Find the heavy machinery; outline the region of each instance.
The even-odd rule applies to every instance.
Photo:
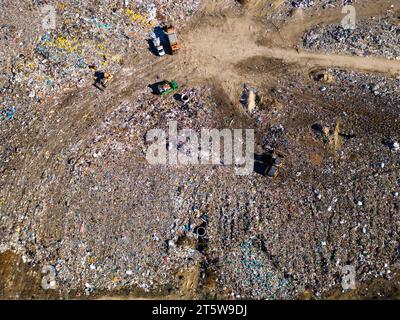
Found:
[[[160,95],[165,95],[170,93],[178,89],[179,87],[178,83],[174,80],[173,80],[170,82],[169,82],[165,80],[157,84],[157,90]]]
[[[105,72],[100,71],[96,71],[95,74],[95,84],[94,84],[98,89],[102,90],[107,87],[112,80],[113,78],[112,74]]]
[[[270,159],[269,164],[266,169],[264,175],[265,175],[269,177],[274,178],[278,175],[279,171],[279,169],[283,166],[286,156],[286,155],[276,150],[272,152]]]
[[[164,28],[165,33],[167,34],[171,49],[173,55],[174,54],[181,48],[181,47],[178,41],[175,29],[172,25],[169,25]]]
[[[104,78],[102,82],[103,87],[106,88],[113,79],[113,76],[109,73],[105,73],[104,76]]]

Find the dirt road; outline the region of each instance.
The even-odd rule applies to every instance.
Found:
[[[171,58],[176,62],[169,65],[175,72],[174,76],[183,78],[185,83],[194,83],[207,79],[215,79],[224,86],[227,93],[233,93],[230,98],[237,100],[237,94],[244,82],[254,82],[252,78],[235,69],[235,64],[253,57],[262,57],[266,59],[281,59],[284,63],[297,65],[301,69],[306,69],[335,67],[350,70],[365,72],[373,72],[391,75],[400,75],[400,61],[389,60],[379,57],[365,57],[317,53],[294,50],[295,44],[299,41],[299,37],[309,27],[321,23],[327,15],[325,22],[336,21],[340,22],[341,16],[340,10],[329,10],[323,15],[305,17],[300,21],[295,19],[289,22],[284,26],[284,30],[272,32],[266,28],[265,23],[254,16],[255,11],[250,9],[240,15],[227,12],[219,14],[205,14],[211,10],[216,10],[214,6],[206,5],[203,14],[194,25],[189,27],[187,32],[182,35],[182,39],[184,47],[178,57],[169,57],[165,63],[170,63]],[[380,15],[387,11],[387,3],[383,2],[361,10],[361,16]],[[165,69],[165,74],[171,74],[172,69],[166,68],[160,63],[162,73]]]
[[[394,75],[400,75],[400,61],[389,60],[379,57],[365,57],[307,52],[295,50],[294,47],[305,30],[322,22],[329,23],[339,22],[343,15],[338,8],[326,10],[323,14],[313,14],[309,16],[291,20],[283,26],[282,30],[271,31],[259,17],[264,11],[260,9],[260,2],[256,2],[252,7],[247,8],[240,14],[232,12],[220,11],[219,5],[212,1],[207,1],[198,16],[180,35],[183,47],[178,55],[165,57],[161,60],[157,57],[152,56],[148,53],[147,62],[143,64],[142,71],[138,73],[135,65],[131,68],[127,67],[121,71],[120,76],[113,88],[113,95],[117,95],[116,89],[137,88],[136,80],[140,79],[141,89],[144,83],[152,83],[157,78],[176,78],[187,85],[196,84],[212,79],[223,84],[230,84],[224,88],[229,91],[232,86],[240,88],[243,83],[251,79],[234,67],[239,63],[253,57],[262,57],[268,59],[280,59],[285,63],[297,65],[301,69],[312,69],[318,67],[334,67],[357,71],[379,73]],[[386,1],[376,1],[373,5],[361,6],[359,10],[359,17],[376,16],[384,14],[392,5]],[[396,5],[392,10],[399,9],[400,5]],[[135,71],[135,77],[132,76]]]

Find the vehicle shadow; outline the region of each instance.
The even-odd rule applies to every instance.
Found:
[[[254,154],[254,172],[259,174],[261,175],[265,175],[265,172],[271,161],[271,155],[264,153],[260,155],[258,154]]]
[[[150,89],[153,94],[158,95],[160,94],[158,87],[166,81],[161,81],[159,82],[158,82],[148,85],[149,90]]]
[[[158,53],[156,47],[155,47],[153,42],[152,39],[148,39],[146,40],[148,44],[148,49],[153,55],[158,56]]]

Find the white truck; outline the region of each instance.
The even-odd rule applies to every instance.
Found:
[[[156,49],[157,52],[159,56],[164,56],[165,54],[165,52],[163,46],[162,46],[160,38],[153,34],[152,37],[153,44]]]

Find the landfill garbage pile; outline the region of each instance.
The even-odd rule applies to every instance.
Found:
[[[304,49],[315,51],[321,51],[327,53],[338,53],[343,54],[345,53],[360,56],[380,56],[389,59],[400,60],[400,19],[393,17],[385,17],[381,18],[375,18],[358,20],[355,29],[345,29],[340,25],[316,26],[304,34],[302,41],[302,45]]]
[[[384,99],[384,104],[382,105],[387,111],[396,112],[400,106],[400,102],[398,92],[400,84],[400,76],[393,78],[389,78],[377,75],[370,75],[366,78],[365,74],[334,69],[333,72],[335,78],[341,83],[351,88],[355,87],[363,92],[367,97],[373,95],[381,99]],[[351,95],[351,90],[347,90],[343,93],[349,96]]]
[[[160,166],[155,170],[147,165],[145,158],[147,130],[164,128],[168,121],[179,121],[179,127],[192,128],[198,132],[203,126],[215,128],[216,103],[212,101],[210,88],[185,88],[181,93],[189,97],[190,101],[183,104],[178,97],[161,100],[154,94],[146,91],[139,95],[135,102],[125,101],[104,117],[103,122],[92,132],[85,143],[78,142],[60,154],[51,156],[58,163],[65,163],[63,171],[68,172],[67,176],[55,178],[53,167],[47,167],[42,176],[42,183],[49,184],[50,192],[55,196],[60,183],[68,185],[68,190],[62,191],[62,206],[66,211],[61,224],[54,223],[49,215],[61,209],[59,201],[37,195],[35,209],[20,217],[17,229],[12,216],[2,217],[2,230],[9,229],[12,233],[4,235],[1,251],[13,249],[23,253],[24,262],[34,266],[48,264],[55,267],[62,292],[67,295],[73,290],[84,292],[88,296],[107,290],[111,291],[120,288],[141,288],[145,293],[162,288],[178,288],[179,283],[174,275],[180,267],[183,271],[202,262],[202,255],[192,246],[178,245],[183,236],[193,242],[198,242],[194,228],[201,223],[199,210],[193,203],[194,188],[202,190],[205,195],[207,186],[200,186],[202,178],[194,181],[195,175],[188,170],[177,171],[175,167],[167,168]],[[28,205],[30,196],[26,196],[20,205]],[[178,141],[180,150],[184,150],[184,141]],[[109,199],[109,205],[98,205],[105,199]],[[11,248],[5,245],[6,239],[13,244]],[[128,162],[132,164],[132,156],[137,163],[127,167]],[[14,151],[10,150],[9,157],[13,156]],[[115,200],[113,194],[119,194]],[[46,238],[47,246],[42,242]]]
[[[277,298],[299,294],[306,288],[312,288],[318,297],[325,294],[317,288],[321,283],[327,289],[341,284],[341,264],[355,264],[361,279],[382,276],[391,278],[399,263],[399,242],[391,236],[398,233],[398,225],[393,223],[399,215],[398,181],[399,177],[399,155],[395,145],[399,138],[398,124],[400,79],[396,79],[334,69],[326,70],[335,78],[322,93],[319,89],[322,84],[318,81],[311,85],[291,84],[285,80],[271,93],[279,102],[269,103],[270,107],[259,108],[252,116],[256,118],[267,118],[270,130],[265,130],[265,147],[290,151],[293,161],[283,179],[265,188],[258,182],[249,183],[242,200],[237,202],[237,209],[222,208],[221,232],[226,232],[224,245],[220,248],[225,253],[220,264],[224,265],[221,283],[234,283],[237,289],[232,291],[232,297]],[[337,151],[323,136],[323,127],[334,127],[339,112],[340,124],[341,145]],[[384,235],[384,249],[380,250],[380,243],[374,236],[378,230]],[[304,114],[299,114],[297,107],[300,102],[306,107]],[[337,160],[326,158],[326,153],[337,153]],[[294,136],[303,137],[305,144],[293,139]],[[241,196],[226,195],[227,199],[236,199]],[[289,120],[288,115],[296,113],[296,119]],[[378,212],[390,212],[389,216],[379,215]],[[318,170],[319,181],[312,179]],[[239,239],[243,241],[240,246],[234,245]],[[344,177],[342,181],[336,180],[337,176]],[[392,221],[391,214],[397,217]],[[262,201],[260,196],[269,200]],[[374,93],[374,89],[383,91]],[[298,239],[304,239],[301,245]],[[378,104],[380,111],[376,113]]]
[[[177,273],[200,265],[202,276],[215,271],[222,296],[232,298],[275,299],[293,297],[310,287],[320,298],[327,289],[340,285],[342,263],[355,265],[360,279],[382,276],[390,279],[395,269],[398,241],[391,236],[397,234],[400,203],[398,196],[398,152],[384,143],[385,138],[399,142],[398,128],[392,114],[398,113],[400,83],[395,79],[330,69],[334,81],[326,85],[328,90],[320,92],[321,83],[316,81],[309,87],[300,83],[293,85],[283,79],[271,94],[270,107],[254,110],[253,117],[267,117],[271,120],[260,128],[266,150],[271,147],[290,151],[293,158],[282,179],[270,182],[257,173],[244,177],[236,177],[228,166],[202,167],[148,167],[144,159],[146,147],[145,133],[152,128],[166,128],[167,120],[183,121],[182,128],[218,127],[218,105],[213,101],[211,87],[187,88],[183,92],[191,98],[187,105],[175,98],[161,99],[145,91],[134,102],[126,101],[105,117],[103,123],[93,131],[86,144],[77,144],[60,157],[66,160],[70,176],[63,183],[69,186],[63,193],[64,205],[48,198],[38,199],[37,207],[20,221],[18,237],[21,250],[30,249],[24,258],[32,263],[55,265],[64,288],[85,289],[89,296],[104,289],[111,290],[133,286],[151,292],[161,287],[176,290],[182,286]],[[341,110],[343,143],[339,152],[339,163],[327,156],[330,146],[311,125],[332,126],[337,109]],[[53,227],[62,234],[61,241],[43,247],[32,245],[35,237],[43,239],[47,225],[32,225],[29,221],[48,221],[52,212],[65,209],[64,223]],[[295,123],[287,116],[296,112],[300,97],[307,97],[317,91],[321,99],[305,100],[309,119]],[[203,224],[202,218],[207,220],[205,238],[199,237],[195,228]],[[371,84],[385,88],[379,97],[371,90]],[[316,141],[307,146],[297,140],[296,135]],[[317,152],[322,156],[317,168],[308,164],[308,160],[315,162]],[[375,98],[382,107],[375,122]],[[358,98],[358,104],[346,105],[355,94]],[[260,96],[267,94],[259,87],[257,91]],[[49,171],[44,179],[53,179]],[[305,117],[297,112],[298,121]],[[337,176],[347,177],[338,182]],[[129,161],[134,156],[137,164]],[[263,129],[268,123],[270,130]],[[365,118],[357,119],[361,113]]]
[[[314,6],[318,6],[322,8],[333,6],[339,3],[340,4],[345,5],[354,3],[353,2],[353,0],[338,0],[340,1],[334,0],[291,0],[293,1],[288,1],[293,8],[309,8]]]
[[[146,40],[153,31],[154,27],[167,22],[176,21],[176,26],[182,26],[196,11],[200,5],[200,0],[180,2],[166,0],[152,1],[72,1],[68,2],[50,1],[23,1],[7,4],[0,14],[6,23],[2,24],[0,43],[4,49],[0,55],[0,83],[2,114],[7,112],[7,119],[20,112],[30,113],[33,105],[42,103],[58,92],[83,87],[93,82],[95,70],[102,70],[114,74],[119,71],[125,59],[148,47]],[[54,25],[43,26],[46,22],[43,7],[54,11]],[[29,25],[16,25],[21,21],[32,21]],[[20,12],[23,17],[17,17],[16,12]]]
[[[272,1],[269,6],[276,7],[279,10],[268,13],[268,17],[276,20],[277,21],[281,21],[290,17],[297,12],[306,12],[313,9],[320,9],[339,8],[346,5],[351,5],[355,3],[355,0],[284,0],[286,1],[275,3]]]
[[[393,280],[400,267],[399,129],[400,79],[383,73],[370,74],[320,66],[320,60],[305,56],[307,63],[290,47],[284,57],[262,56],[264,49],[256,37],[267,29],[248,18],[233,1],[228,0],[222,5],[235,7],[225,15],[213,9],[219,3],[212,1],[203,23],[181,35],[186,41],[177,55],[159,57],[150,52],[146,41],[156,25],[173,18],[178,26],[195,13],[200,1],[143,1],[55,3],[60,24],[53,30],[43,32],[39,23],[25,40],[9,22],[1,26],[13,40],[16,55],[4,54],[2,63],[8,64],[1,76],[0,165],[0,268],[2,252],[14,252],[28,267],[40,269],[48,265],[55,269],[59,297],[92,298],[139,290],[138,298],[155,293],[163,298],[272,299],[294,298],[308,289],[319,299],[331,289],[341,288],[343,266],[354,266],[358,283],[378,277]],[[146,158],[150,143],[146,136],[152,128],[168,132],[170,121],[176,121],[178,130],[193,129],[198,135],[202,128],[224,129],[253,128],[255,132],[255,156],[261,158],[275,150],[285,155],[285,162],[274,179],[265,176],[267,161],[244,176],[236,175],[233,168],[222,159],[218,165],[153,165]],[[103,92],[91,86],[95,69],[114,73],[114,83]],[[165,80],[178,82],[179,90],[160,96],[151,90],[152,84]],[[304,7],[342,3],[337,1],[286,1],[287,8]],[[186,137],[178,136],[176,147],[165,140],[165,149],[189,155]],[[213,43],[207,37],[208,30],[228,36]],[[34,0],[23,7],[28,13],[43,3]],[[275,50],[283,50],[289,40],[284,39]],[[242,41],[255,48],[254,52],[240,46]],[[9,298],[20,298],[20,292],[11,292]],[[197,36],[190,42],[190,31]],[[37,293],[27,291],[28,298]],[[291,30],[299,30],[295,22]]]

